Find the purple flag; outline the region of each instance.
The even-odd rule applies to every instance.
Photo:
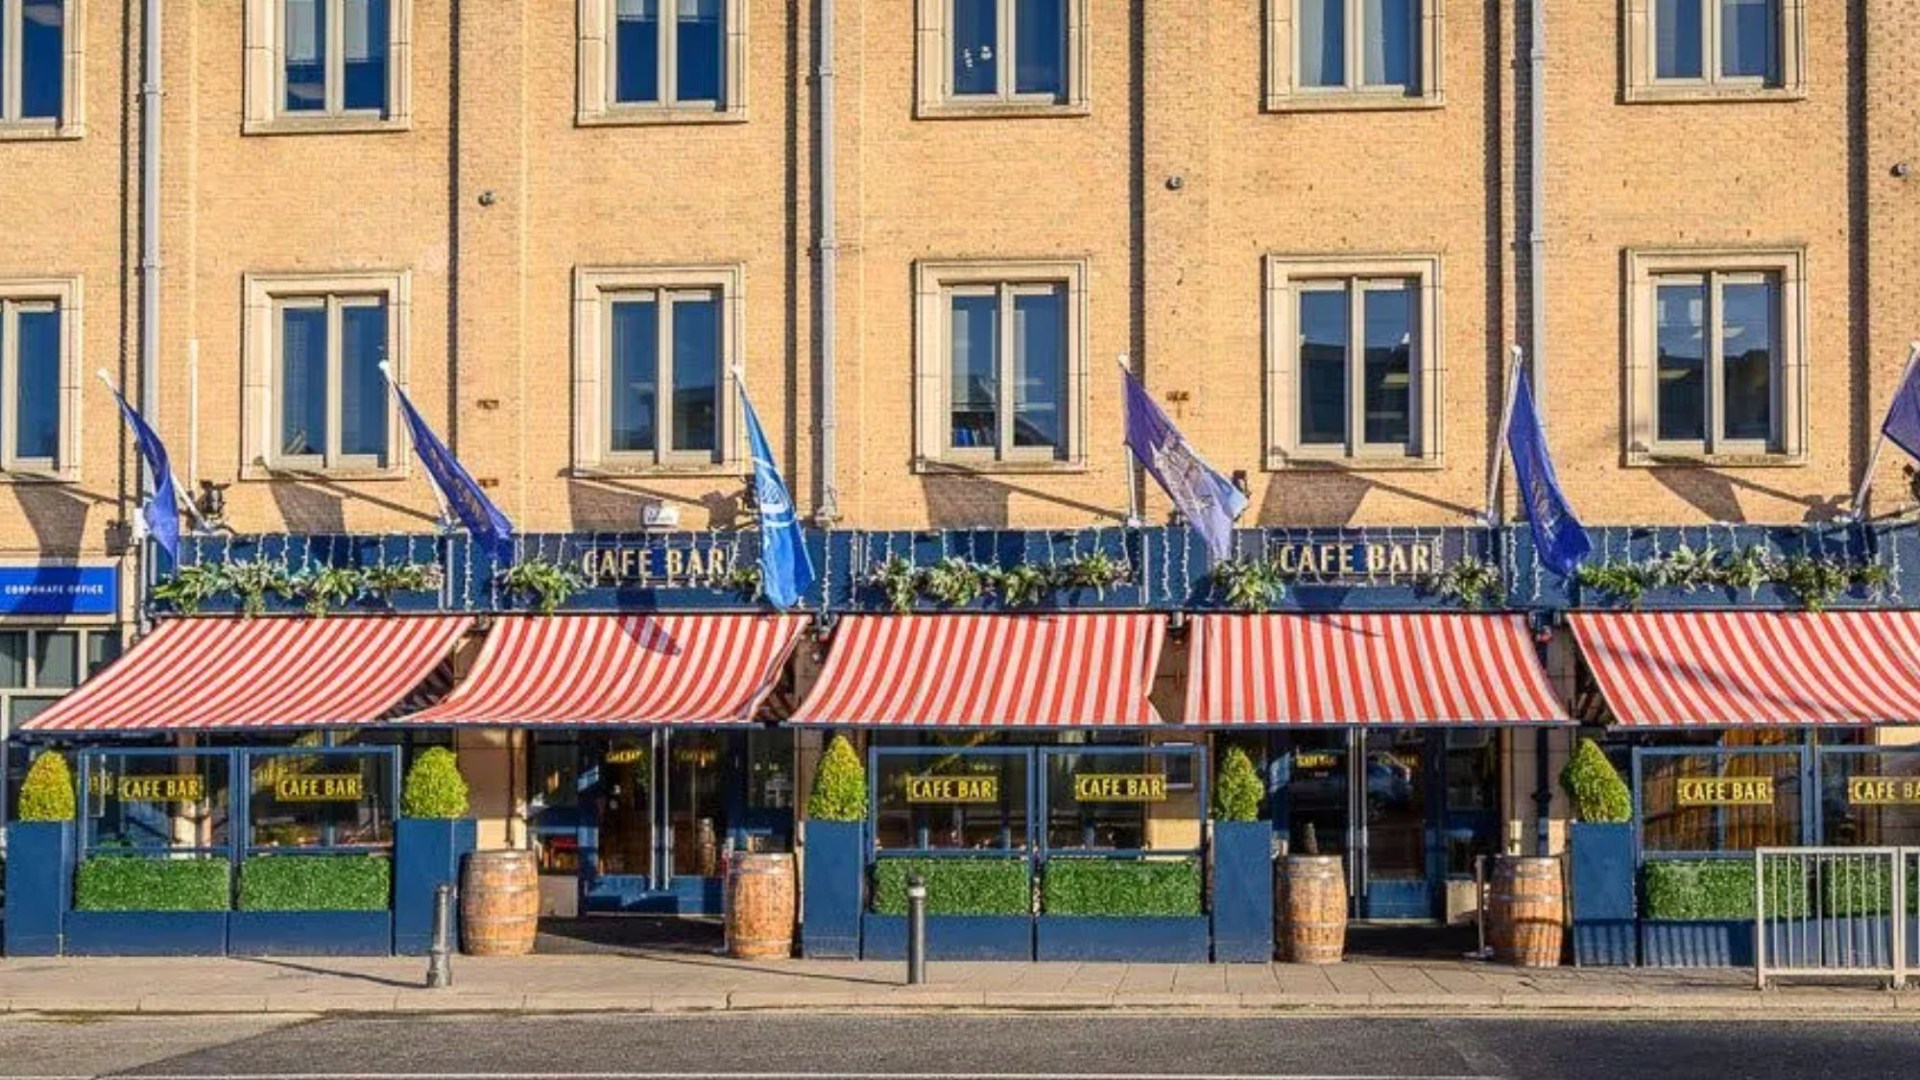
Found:
[[[1881,429],[1883,435],[1916,459],[1920,461],[1920,364],[1910,364],[1904,379],[1894,397]]]
[[[1123,370],[1127,446],[1164,490],[1206,544],[1215,562],[1231,557],[1233,521],[1248,507],[1248,500],[1231,482],[1206,464],[1129,371]]]

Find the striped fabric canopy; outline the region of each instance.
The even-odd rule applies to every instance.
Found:
[[[677,615],[578,615],[503,618],[493,627],[468,677],[439,704],[401,719],[403,723],[447,725],[722,725],[748,723],[773,688],[808,619],[797,615]]]
[[[1897,611],[1793,612],[1738,611],[1692,612],[1577,613],[1570,616],[1575,637],[1618,723],[1628,727],[1857,725],[1920,722],[1920,612]]]
[[[1048,615],[898,615],[848,616],[842,623],[815,688],[792,720],[793,724],[919,727],[1071,728],[1138,727],[1157,724],[1160,720],[1148,699],[1165,635],[1164,619],[1154,614],[1100,614]]]
[[[23,730],[42,733],[286,729],[367,724],[385,719],[443,662],[473,621],[467,616],[336,616],[326,618],[182,619],[165,622],[112,666],[22,726]]]
[[[1324,726],[1413,725],[1470,726],[1572,722],[1538,662],[1525,615],[1420,614],[1268,615],[1202,615],[1193,620],[1187,723],[1198,726]]]

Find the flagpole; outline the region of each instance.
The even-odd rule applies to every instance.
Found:
[[[208,525],[177,476],[170,468],[169,477],[173,482],[176,495],[176,503],[183,504],[201,531],[209,531]],[[96,369],[96,376],[119,398],[121,394],[105,369]]]
[[[1499,520],[1496,504],[1497,493],[1507,454],[1507,442],[1525,354],[1520,346],[1514,344],[1511,348],[1512,362],[1495,445],[1495,457],[1487,480],[1485,521],[1490,526],[1497,525]]]
[[[452,514],[445,495],[430,473],[424,477],[439,508],[439,524],[443,531],[452,531]],[[390,360],[379,362],[378,368],[391,392],[397,394],[399,389],[393,377]]]
[[[1134,451],[1123,441],[1127,471],[1127,484],[1129,508],[1126,524],[1131,528],[1140,528],[1143,524],[1140,502],[1140,486],[1138,474],[1138,464]],[[1132,374],[1128,354],[1119,352],[1115,358],[1123,377],[1122,398],[1124,405],[1127,390],[1126,379]]]
[[[1850,516],[1857,520],[1861,518],[1865,502],[1874,480],[1880,458],[1887,439],[1884,421],[1877,435],[1864,473],[1854,495]],[[1910,344],[1910,352],[1901,376],[1896,385],[1896,394],[1903,389],[1915,366],[1920,360],[1920,340]]]

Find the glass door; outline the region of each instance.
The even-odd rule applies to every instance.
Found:
[[[1302,731],[1289,734],[1278,779],[1278,790],[1285,791],[1287,849],[1295,854],[1343,855],[1350,895],[1359,895],[1358,861],[1352,857],[1353,794],[1350,780],[1351,732],[1344,730],[1332,731]]]
[[[1354,839],[1359,888],[1355,895],[1355,915],[1365,919],[1427,919],[1434,916],[1434,891],[1431,873],[1432,835],[1428,792],[1430,733],[1416,728],[1360,730],[1353,733],[1357,746],[1350,780],[1359,796]]]
[[[665,876],[678,892],[681,878],[717,882],[725,872],[721,856],[730,832],[725,780],[735,772],[729,767],[730,733],[691,730],[664,732],[665,762],[661,774],[661,810],[669,828],[659,837],[663,849],[657,854]],[[689,881],[684,887],[704,887]]]

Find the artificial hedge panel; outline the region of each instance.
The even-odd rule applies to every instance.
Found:
[[[1652,860],[1644,867],[1645,913],[1647,918],[1673,920],[1749,920],[1755,917],[1755,866],[1749,857],[1705,860]],[[1808,910],[1809,893],[1804,875],[1776,867],[1769,872],[1779,874],[1769,891],[1783,917],[1804,917]]]
[[[927,911],[929,915],[1027,915],[1031,913],[1031,888],[1025,859],[955,857],[951,858],[882,858],[875,864],[872,910],[881,915],[905,915],[907,910],[907,880],[916,874],[924,878],[927,889]]]
[[[239,909],[249,911],[367,911],[388,909],[391,901],[391,860],[384,856],[356,855],[329,855],[307,856],[276,855],[251,857],[242,864],[239,893]]]
[[[227,860],[199,858],[183,859],[130,856],[98,856],[83,861],[77,871],[75,885],[75,908],[84,911],[227,911],[230,907],[230,872]]]
[[[1195,859],[1180,861],[1056,858],[1047,862],[1042,883],[1042,912],[1049,915],[1174,917],[1202,915],[1200,867]]]
[[[1867,917],[1889,915],[1892,910],[1893,883],[1891,866],[1870,857],[1861,857],[1838,864],[1828,863],[1818,876],[1819,914],[1829,917]],[[1908,877],[1906,912],[1920,911],[1920,879]]]

